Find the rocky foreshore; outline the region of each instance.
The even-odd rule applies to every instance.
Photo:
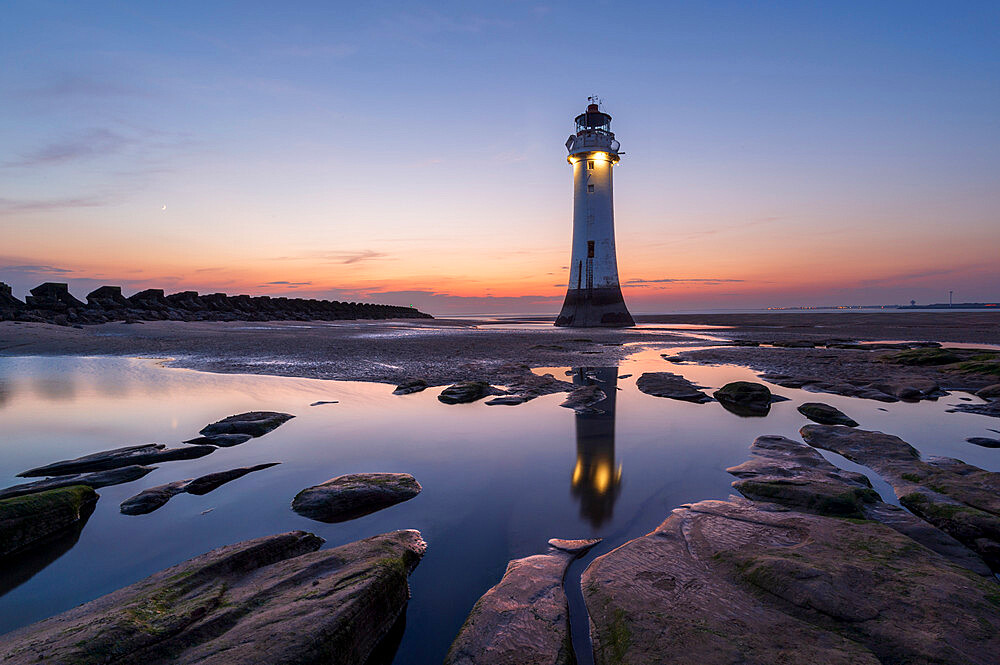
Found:
[[[88,294],[85,303],[73,296],[65,283],[44,283],[32,289],[24,302],[14,297],[10,286],[0,282],[0,321],[40,322],[61,325],[82,325],[124,321],[129,322],[162,320],[185,321],[237,321],[316,320],[321,321],[367,319],[429,319],[433,317],[410,307],[364,303],[281,297],[238,295],[232,296],[222,293],[205,294],[189,291],[166,295],[162,289],[146,289],[126,298],[119,286],[102,286]]]
[[[239,662],[296,665],[319,662],[363,665],[406,608],[409,595],[407,578],[423,556],[426,546],[418,531],[409,530],[387,533],[331,549],[320,550],[323,539],[302,530],[261,538],[219,548],[56,616],[0,637],[0,661],[6,664],[73,663],[81,665],[113,663],[232,665]]]

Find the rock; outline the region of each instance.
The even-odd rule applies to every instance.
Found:
[[[845,520],[790,511],[770,511],[744,500],[703,501],[677,510],[654,531],[596,559],[582,575],[582,589],[590,614],[596,663],[696,663],[700,665],[798,663],[873,665],[881,663],[991,663],[1000,649],[1000,612],[996,611],[996,583],[952,564],[889,528],[874,522]]]
[[[559,406],[572,409],[579,413],[600,413],[600,409],[595,408],[595,406],[607,399],[607,394],[597,385],[588,385],[575,388]]]
[[[480,381],[466,381],[454,384],[444,389],[438,397],[439,401],[448,404],[453,404],[468,403],[476,401],[490,395],[498,394],[500,392],[488,383]]]
[[[858,423],[836,408],[823,403],[809,402],[796,407],[798,411],[809,419],[821,424],[833,425],[858,426]]]
[[[76,485],[0,500],[0,557],[7,556],[43,543],[68,530],[78,527],[89,517],[98,498],[97,494],[91,487]]]
[[[181,448],[168,448],[163,444],[144,444],[95,453],[70,460],[66,460],[28,470],[17,475],[21,477],[55,476],[109,470],[128,466],[167,461],[199,458],[214,452],[215,448],[211,446],[192,446]]]
[[[486,403],[492,405],[501,404],[512,405],[529,401],[543,395],[553,394],[559,392],[568,392],[574,390],[574,384],[557,379],[550,373],[539,375],[532,372],[530,366],[521,364],[512,363],[502,366],[497,372],[497,381],[505,386],[507,394]],[[503,400],[503,397],[520,398],[519,402],[511,400]]]
[[[864,518],[865,506],[879,501],[880,497],[863,474],[841,470],[831,464],[814,450],[805,445],[780,436],[760,436],[751,445],[752,459],[737,466],[729,468],[727,472],[741,479],[732,483],[746,498],[777,503],[802,511],[832,516]]]
[[[770,390],[762,384],[744,381],[730,382],[712,394],[728,411],[743,416],[765,416],[769,413],[772,397]]]
[[[918,348],[905,350],[898,353],[893,353],[882,356],[882,361],[895,364],[914,366],[934,366],[952,364],[960,361],[961,357],[951,349],[933,348]]]
[[[971,437],[966,439],[967,442],[980,446],[988,448],[1000,448],[1000,439],[984,437]]]
[[[579,556],[588,551],[599,543],[604,539],[599,538],[595,539],[580,539],[572,540],[553,538],[548,541],[548,545],[553,548],[559,550]]]
[[[710,397],[699,390],[697,386],[682,376],[668,372],[645,372],[637,379],[636,386],[642,392],[654,396],[701,403],[711,401]]]
[[[205,436],[212,437],[222,434],[237,434],[248,435],[254,438],[262,436],[270,432],[294,417],[290,414],[276,412],[256,411],[230,416],[205,427],[199,433]]]
[[[889,382],[879,382],[871,383],[866,387],[905,401],[917,401],[923,399],[933,399],[946,394],[940,387],[937,382],[929,379],[922,379],[913,378],[904,380]]]
[[[497,405],[519,405],[529,400],[524,395],[504,395],[488,400],[485,404],[490,406]]]
[[[816,342],[808,340],[780,340],[772,342],[772,346],[782,348],[813,348],[816,346]]]
[[[202,436],[184,441],[183,443],[195,445],[209,445],[223,447],[230,447],[244,443],[254,438],[248,434],[217,434],[210,436]]]
[[[958,564],[981,575],[991,576],[990,570],[980,557],[953,538],[900,508],[884,503],[863,474],[842,470],[830,463],[814,449],[802,443],[779,436],[759,436],[751,446],[751,460],[726,470],[741,479],[732,484],[748,499],[775,503],[799,511],[835,517],[849,517],[878,521]]]
[[[250,473],[269,468],[280,464],[276,462],[274,463],[265,463],[252,466],[237,468],[220,472],[213,473],[197,478],[189,483],[185,490],[186,493],[194,495],[204,495],[231,481],[242,477]]]
[[[64,487],[76,485],[83,485],[93,488],[122,484],[136,480],[153,471],[157,467],[135,465],[100,472],[59,476],[13,486],[0,490],[0,499],[4,499]]]
[[[1000,570],[1000,473],[986,471],[951,458],[935,458],[924,462],[916,450],[900,438],[882,433],[839,426],[807,425],[800,430],[804,440],[812,446],[836,452],[850,460],[873,469],[892,486],[902,505],[980,555],[993,570]]]
[[[139,582],[53,617],[0,637],[0,659],[7,665],[33,665],[38,662],[89,665],[116,663],[229,665],[235,663],[264,663],[282,665],[328,662],[362,665],[404,610],[409,596],[407,576],[422,558],[426,545],[417,531],[396,531],[330,549],[316,551],[324,541],[313,534],[297,531],[222,547],[155,574]]]
[[[128,515],[138,515],[147,514],[156,510],[166,504],[176,494],[183,492],[192,479],[186,479],[155,487],[144,490],[138,494],[127,499],[120,504],[120,513]]]
[[[978,390],[975,394],[978,397],[985,400],[992,400],[1000,398],[1000,383],[997,383]]]
[[[419,494],[422,488],[409,473],[360,473],[340,476],[301,491],[294,498],[292,507],[295,512],[309,518],[328,523],[340,522],[363,516],[410,499]]]
[[[252,472],[272,467],[279,463],[267,463],[249,467],[243,467],[210,474],[194,479],[186,479],[147,489],[121,503],[119,512],[129,515],[135,515],[148,514],[163,506],[174,496],[180,493],[186,493],[194,495],[205,495],[222,485]]]
[[[994,417],[1000,417],[1000,400],[995,400],[982,404],[959,404],[947,410],[949,412],[963,412]]]
[[[563,588],[563,578],[570,563],[600,540],[570,541],[555,539],[548,541],[554,548],[548,553],[510,561],[502,580],[482,596],[473,608],[445,658],[445,665],[570,665],[576,662],[570,641],[567,600]]]
[[[428,387],[428,383],[422,379],[408,379],[399,384],[393,392],[394,395],[403,395],[423,391]]]

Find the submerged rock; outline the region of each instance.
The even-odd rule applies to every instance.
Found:
[[[394,395],[403,395],[423,391],[428,387],[428,383],[422,379],[408,379],[399,384],[393,392]]]
[[[637,379],[636,386],[642,392],[654,396],[701,403],[711,401],[710,397],[699,390],[697,386],[682,376],[668,372],[645,372]]]
[[[506,405],[510,406],[519,405],[529,400],[528,398],[522,395],[502,395],[489,400],[484,403],[491,406],[496,405]]]
[[[404,473],[359,473],[339,476],[320,484],[303,490],[296,495],[292,503],[293,510],[303,516],[327,523],[341,522],[363,516],[410,499],[419,494],[422,488],[412,475]]]
[[[312,534],[297,531],[222,547],[155,574],[139,582],[53,617],[0,637],[0,659],[7,665],[32,665],[40,661],[86,665],[115,663],[229,665],[233,663],[264,663],[282,665],[328,662],[362,665],[404,610],[409,596],[407,578],[427,548],[418,531],[396,531],[330,549],[317,551],[324,540]]]
[[[563,587],[563,578],[570,563],[601,540],[552,540],[548,543],[554,548],[548,553],[510,561],[501,581],[485,593],[475,605],[445,658],[445,665],[571,665],[575,660],[570,639],[567,601]]]
[[[77,527],[89,517],[98,498],[97,494],[91,487],[76,485],[0,500],[0,558],[43,543],[66,531]]]
[[[867,519],[880,522],[958,564],[980,575],[991,576],[990,569],[979,556],[950,536],[900,508],[884,503],[863,474],[842,470],[830,463],[814,449],[802,443],[779,436],[759,436],[751,446],[751,460],[726,470],[739,478],[732,485],[749,499],[779,504],[795,510],[829,516]]]
[[[805,662],[844,665],[877,665],[881,663],[993,663],[1000,648],[1000,614],[997,610],[995,582],[954,565],[889,528],[875,522],[846,520],[784,510],[770,511],[744,500],[702,501],[677,510],[654,531],[596,559],[582,575],[582,589],[590,614],[596,664],[675,663],[766,665]]]
[[[769,389],[762,384],[744,381],[730,382],[712,394],[724,408],[733,413],[743,416],[766,416],[769,412],[772,401],[772,395]]]
[[[75,485],[84,485],[95,489],[101,487],[127,483],[138,479],[153,471],[156,467],[137,465],[132,465],[116,469],[100,472],[59,476],[13,486],[0,490],[0,499],[15,497],[62,487],[67,487]]]
[[[807,425],[799,431],[807,443],[815,447],[833,451],[852,461],[872,468],[892,486],[902,505],[979,554],[993,570],[1000,570],[1000,473],[987,471],[950,458],[934,458],[924,462],[915,448],[898,437],[878,432],[861,430],[840,426]]]
[[[254,438],[248,434],[218,434],[211,436],[201,436],[184,441],[183,443],[195,445],[210,445],[222,447],[230,447],[244,443]]]
[[[466,381],[454,384],[444,389],[437,399],[446,404],[457,404],[474,402],[487,396],[500,393],[487,382],[475,381]]]
[[[971,437],[966,439],[967,442],[980,446],[990,448],[1000,448],[1000,439],[984,437]]]
[[[858,426],[858,423],[839,410],[832,406],[823,403],[813,402],[804,403],[797,407],[798,411],[809,419],[821,424],[832,425],[843,425],[853,427]]]
[[[252,472],[272,467],[279,463],[266,463],[254,466],[238,468],[210,474],[194,479],[186,479],[147,489],[121,503],[119,512],[129,515],[135,515],[148,514],[163,506],[174,496],[180,493],[186,493],[194,495],[205,495],[222,485]]]
[[[254,438],[267,434],[294,417],[293,415],[279,412],[255,411],[230,416],[207,426],[198,432],[204,436],[213,437],[222,434],[235,434],[248,435]]]
[[[54,463],[22,472],[17,476],[24,477],[55,476],[109,470],[129,466],[176,460],[183,460],[199,458],[214,452],[216,448],[212,446],[199,446],[195,445],[181,448],[168,448],[163,444],[144,444],[95,453],[77,458]]]

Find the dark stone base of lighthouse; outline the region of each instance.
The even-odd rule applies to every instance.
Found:
[[[626,306],[620,288],[616,287],[611,288],[583,289],[569,289],[561,311],[555,322],[555,326],[574,327],[628,327],[636,325]]]

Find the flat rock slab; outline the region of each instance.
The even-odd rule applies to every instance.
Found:
[[[1000,400],[994,400],[985,404],[964,404],[956,405],[952,408],[948,409],[949,412],[963,412],[1000,418]]]
[[[91,665],[110,663],[230,665],[237,663],[264,663],[282,665],[335,662],[350,665],[362,665],[404,610],[409,596],[407,578],[427,548],[418,531],[395,531],[335,548],[317,551],[324,541],[313,534],[297,531],[225,546],[155,574],[139,582],[53,617],[0,637],[0,660],[7,665],[35,665],[40,662]]]
[[[64,531],[78,527],[89,517],[99,496],[91,487],[76,485],[0,500],[0,557],[13,554],[46,542]]]
[[[84,485],[95,489],[101,487],[127,483],[138,479],[153,471],[156,467],[137,465],[132,465],[121,468],[99,472],[59,476],[13,486],[0,490],[0,499],[29,494],[62,487],[67,487],[75,485]]]
[[[567,601],[563,587],[563,579],[569,564],[601,540],[571,540],[553,539],[548,542],[553,549],[548,553],[510,561],[501,581],[485,593],[475,605],[445,658],[445,665],[569,665],[575,662],[569,631]]]
[[[400,383],[393,392],[394,395],[404,395],[422,391],[428,388],[428,383],[422,379],[409,379]]]
[[[444,389],[438,396],[438,400],[446,404],[453,404],[470,403],[491,395],[501,394],[500,391],[488,383],[480,381],[466,381],[453,384]]]
[[[223,434],[239,434],[248,435],[255,438],[267,434],[294,417],[290,414],[277,412],[255,411],[230,416],[205,427],[199,433],[204,436],[213,436]]]
[[[211,436],[200,436],[183,442],[187,444],[198,445],[209,445],[221,447],[230,447],[244,443],[254,438],[248,434],[218,434]]]
[[[979,554],[994,571],[1000,570],[1000,473],[987,471],[950,458],[933,458],[924,462],[916,449],[898,437],[880,432],[862,430],[841,426],[807,425],[799,431],[809,445],[838,453],[850,460],[873,469],[892,486],[902,505]]]
[[[600,538],[592,539],[576,539],[572,540],[553,538],[548,541],[548,545],[553,548],[559,550],[579,556],[588,551],[595,546],[604,540]]]
[[[766,416],[769,412],[772,401],[775,401],[772,394],[768,388],[762,384],[744,381],[730,382],[712,394],[726,410],[741,416]]]
[[[806,402],[796,408],[801,414],[817,423],[829,425],[843,425],[851,427],[859,426],[858,423],[836,408],[827,404],[816,402]]]
[[[966,439],[967,442],[983,447],[990,448],[1000,448],[1000,439],[985,437],[971,437]]]
[[[200,458],[215,451],[216,447],[194,445],[181,448],[168,448],[163,444],[144,444],[95,453],[70,460],[66,460],[28,470],[17,475],[21,477],[56,476],[102,471],[135,465],[142,465],[159,462]]]
[[[186,493],[194,495],[205,495],[222,485],[252,472],[272,467],[279,463],[266,463],[253,466],[234,469],[210,474],[194,479],[181,480],[147,489],[121,503],[120,510],[121,514],[134,515],[147,514],[156,510],[164,505],[174,496],[181,493]]]
[[[994,663],[1000,646],[1000,619],[994,582],[954,565],[889,528],[874,522],[845,520],[790,511],[768,511],[744,499],[727,501],[703,501],[677,510],[654,531],[594,560],[582,576],[582,591],[590,614],[596,664],[697,663],[701,665],[767,665],[804,662],[843,665],[876,665],[880,663]]]
[[[404,473],[360,473],[339,476],[320,484],[303,490],[297,494],[292,503],[293,510],[303,516],[323,522],[332,523],[345,521],[366,515],[410,499],[419,494],[422,488],[412,475]]]
[[[607,399],[607,395],[598,385],[588,385],[574,389],[559,406],[572,409],[579,413],[599,413],[602,411],[595,406]]]
[[[776,503],[795,510],[828,516],[867,519],[880,522],[956,563],[980,575],[991,576],[991,570],[980,557],[955,539],[921,519],[895,506],[884,503],[863,474],[840,469],[829,462],[811,446],[780,436],[769,435],[756,438],[750,448],[752,459],[726,471],[740,478],[732,485],[750,500]]]
[[[654,396],[700,403],[711,401],[710,397],[699,390],[697,386],[682,376],[669,372],[645,372],[637,379],[636,386],[642,392]]]

